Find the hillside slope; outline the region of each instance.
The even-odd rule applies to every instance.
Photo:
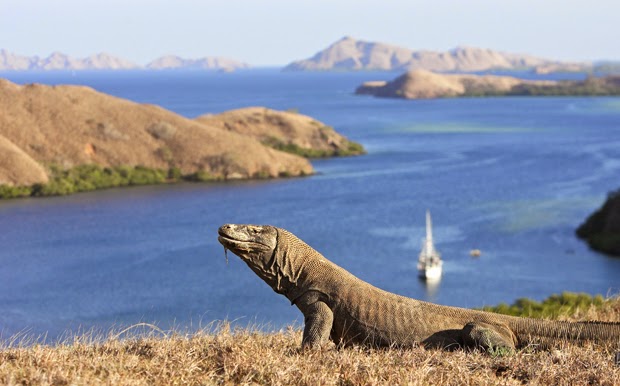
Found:
[[[184,175],[201,171],[221,179],[263,177],[294,176],[312,173],[312,166],[306,159],[269,148],[252,138],[191,120],[157,106],[140,104],[101,93],[87,87],[73,86],[17,85],[5,80],[0,80],[0,134],[3,138],[0,143],[3,149],[11,149],[12,157],[0,157],[0,184],[21,185],[46,181],[40,169],[53,164],[65,168],[86,164],[106,166],[127,165],[161,169],[178,168]],[[28,169],[28,173],[14,173],[17,166]]]

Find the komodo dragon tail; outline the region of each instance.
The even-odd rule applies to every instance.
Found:
[[[554,321],[525,318],[510,318],[509,326],[516,336],[520,346],[537,345],[548,348],[559,341],[580,342],[597,342],[614,346],[620,350],[620,322],[606,322],[594,321],[578,322]]]

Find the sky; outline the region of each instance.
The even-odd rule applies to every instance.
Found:
[[[172,54],[187,58],[214,56],[230,57],[257,66],[285,65],[295,60],[308,58],[344,36],[350,36],[360,40],[382,42],[414,49],[444,51],[459,46],[488,48],[506,52],[525,53],[551,59],[574,61],[597,60],[620,60],[620,0],[279,0],[0,0],[0,48],[20,55],[45,57],[57,50],[74,57],[85,57],[103,51],[142,65],[164,55]]]

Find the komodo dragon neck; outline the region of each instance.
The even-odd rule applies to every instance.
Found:
[[[554,346],[567,341],[589,341],[620,346],[620,323],[590,322],[563,322],[515,317],[474,310],[437,305],[398,295],[382,290],[363,281],[327,259],[291,233],[277,227],[277,243],[268,266],[277,271],[273,280],[260,276],[277,292],[284,295],[304,313],[305,325],[302,346],[319,347],[334,342],[338,344],[362,344],[374,346],[411,346],[417,344],[445,347],[481,347],[486,349],[501,347],[513,350],[517,347],[529,345]]]

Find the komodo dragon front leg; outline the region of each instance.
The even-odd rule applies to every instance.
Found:
[[[312,349],[331,348],[335,347],[334,343],[330,341],[330,334],[332,329],[334,317],[333,313],[327,304],[320,299],[320,294],[313,291],[309,291],[296,300],[295,304],[300,310],[304,316],[304,329],[302,341],[302,349],[310,348]]]

